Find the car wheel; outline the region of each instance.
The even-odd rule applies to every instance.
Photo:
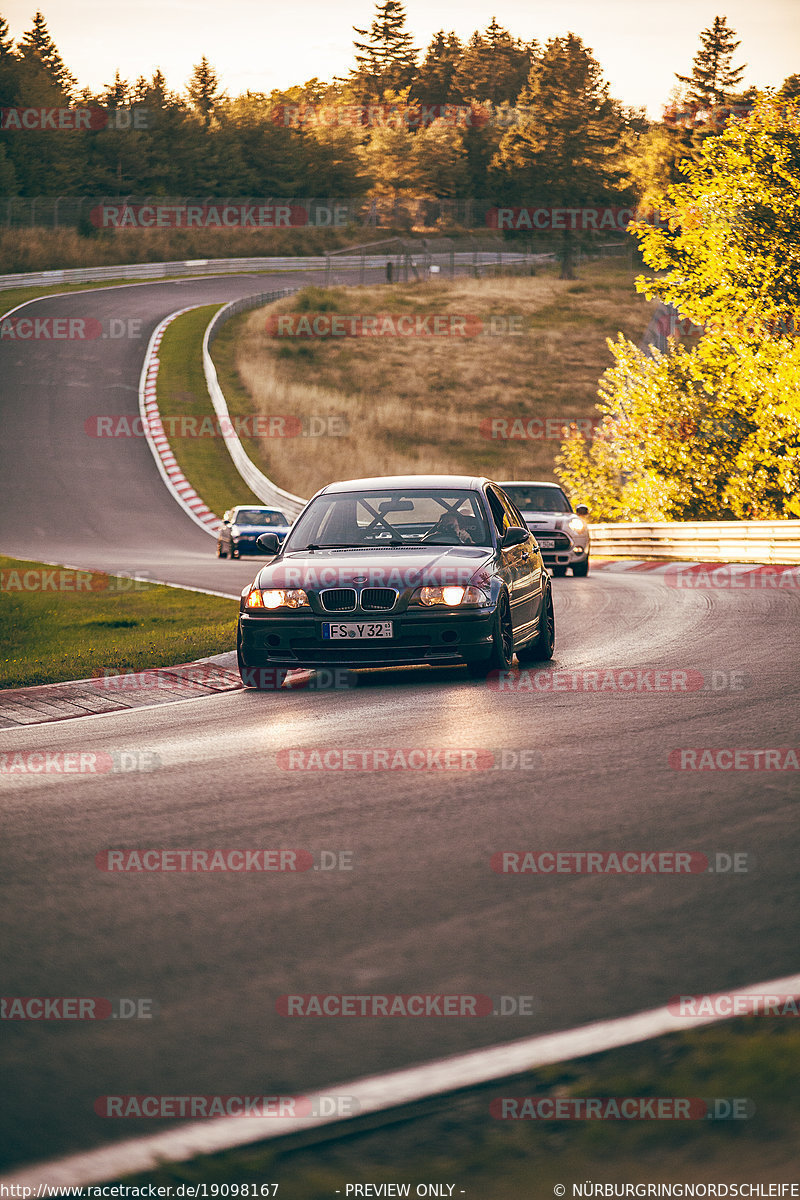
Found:
[[[517,656],[520,663],[547,661],[551,659],[555,646],[555,624],[552,591],[548,584],[546,598],[543,603],[544,611],[544,620],[540,621],[539,632],[533,642],[517,651]]]
[[[589,560],[588,557],[585,561],[574,564],[572,568],[573,576],[578,577],[586,577],[589,572]]]
[[[470,677],[483,678],[492,671],[511,669],[514,651],[513,640],[513,629],[508,598],[504,591],[498,601],[493,632],[491,653],[487,658],[468,662],[467,666]]]
[[[568,568],[564,565],[554,565],[552,568],[552,572],[553,576],[560,577],[565,577]]]

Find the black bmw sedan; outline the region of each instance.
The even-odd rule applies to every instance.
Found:
[[[520,513],[498,485],[483,477],[411,475],[337,482],[322,489],[308,503],[282,544],[269,531],[258,538],[261,551],[277,555],[242,593],[237,638],[239,668],[245,685],[265,689],[277,687],[289,670],[301,668],[358,668],[465,663],[470,674],[478,677],[510,667],[515,651],[520,662],[550,660],[556,640],[550,580],[539,550]]]

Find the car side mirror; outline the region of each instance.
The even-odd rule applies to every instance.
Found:
[[[508,529],[502,538],[501,545],[501,549],[508,549],[528,541],[530,534],[528,530],[515,526]]]
[[[266,533],[259,535],[256,540],[257,545],[269,554],[277,554],[279,550],[280,546],[279,540],[277,535],[273,533]]]
[[[576,514],[584,518],[588,517],[589,513],[588,505],[581,504],[576,507]]]

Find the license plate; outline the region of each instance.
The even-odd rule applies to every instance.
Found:
[[[555,549],[555,543],[554,539],[541,538],[535,535],[538,544],[541,549]]]
[[[323,639],[337,640],[346,639],[392,638],[393,634],[393,621],[384,621],[375,623],[365,622],[323,623],[322,629]]]

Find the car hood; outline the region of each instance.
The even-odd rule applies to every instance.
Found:
[[[246,525],[235,523],[235,527],[238,531],[247,535],[260,535],[266,533],[273,533],[281,535],[285,535],[288,533],[290,526],[270,526],[270,527]]]
[[[575,515],[571,513],[565,514],[543,513],[524,511],[522,514],[525,521],[529,527],[534,526],[538,529],[551,529],[556,530],[562,528],[565,522],[572,518]]]
[[[402,591],[405,587],[462,585],[489,581],[485,570],[493,560],[495,552],[492,548],[460,546],[456,547],[433,546],[425,548],[393,549],[336,550],[292,553],[278,558],[259,572],[254,585],[260,588],[302,588],[306,590],[355,586],[392,587]]]

